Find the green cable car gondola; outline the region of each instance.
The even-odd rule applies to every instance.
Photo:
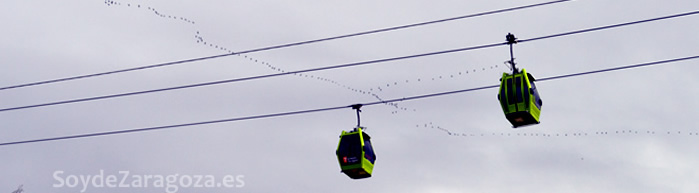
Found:
[[[342,172],[353,179],[359,179],[371,177],[376,158],[370,141],[370,137],[367,133],[363,132],[362,127],[356,127],[352,132],[342,131],[336,153]]]
[[[508,34],[506,38],[510,48],[511,59],[507,63],[511,64],[512,74],[504,73],[501,79],[500,89],[498,94],[498,98],[505,115],[508,120],[515,128],[517,127],[531,125],[540,123],[539,119],[542,105],[542,101],[539,95],[534,82],[535,80],[533,76],[524,69],[520,71],[515,67],[514,57],[512,45],[517,43],[517,40],[514,35]]]
[[[371,138],[368,134],[364,132],[365,128],[360,125],[360,115],[362,104],[356,104],[349,106],[356,110],[357,114],[357,127],[355,127],[353,131],[342,131],[336,152],[336,155],[341,168],[341,172],[353,179],[371,178],[376,158],[370,139]]]
[[[525,69],[520,70],[522,71],[513,74],[503,73],[501,80],[500,90],[498,96],[499,101],[506,117],[515,128],[517,127],[535,124],[538,124],[541,110],[542,102],[534,83],[535,79],[531,74],[527,73]]]

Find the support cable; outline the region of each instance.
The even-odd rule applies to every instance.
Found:
[[[423,57],[437,55],[474,50],[495,47],[509,44],[507,43],[497,43],[440,51],[428,53],[405,56],[372,60],[368,61],[344,64],[317,68],[263,75],[217,81],[201,83],[172,87],[157,89],[133,92],[76,99],[54,102],[32,105],[6,108],[0,109],[0,112],[17,110],[56,105],[73,103],[90,101],[121,97],[151,93],[190,88],[245,81],[302,73],[360,66],[379,63]],[[673,18],[697,14],[699,14],[699,10],[691,12],[656,18],[624,23],[585,29],[545,36],[522,40],[517,40],[517,42],[526,42],[576,34],[602,30],[660,20]]]
[[[114,74],[147,69],[170,66],[187,63],[218,58],[223,57],[271,50],[321,42],[346,38],[371,34],[391,31],[409,28],[439,23],[450,21],[483,16],[512,11],[523,9],[532,8],[552,4],[564,2],[573,0],[558,0],[554,1],[528,5],[478,13],[456,17],[418,23],[385,28],[349,34],[331,37],[284,44],[260,48],[253,49],[237,52],[211,56],[195,58],[149,65],[112,71],[90,74],[76,76],[36,82],[3,87],[0,87],[0,90],[5,90],[54,83],[63,82],[67,81],[94,77]]]
[[[277,113],[260,115],[234,118],[200,122],[162,126],[141,128],[136,129],[122,130],[84,134],[63,136],[10,142],[0,143],[0,146],[5,146],[32,143],[82,138],[112,135],[130,133],[171,129],[192,126],[229,122],[258,119],[277,117],[320,112],[343,109],[350,107],[352,108],[364,106],[368,106],[395,102],[399,102],[448,95],[487,89],[496,88],[500,85],[490,85],[481,87],[438,93],[407,97],[388,100],[345,106],[332,107],[306,110]],[[539,79],[536,81],[546,81],[573,77],[605,72],[622,70],[647,66],[666,64],[689,60],[695,59],[699,59],[699,55],[687,57],[679,58],[637,64],[599,70],[548,77]]]

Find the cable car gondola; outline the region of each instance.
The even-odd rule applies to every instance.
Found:
[[[336,153],[342,172],[353,179],[359,179],[371,177],[376,158],[370,141],[370,137],[367,133],[363,132],[362,127],[356,127],[352,132],[342,131],[342,132]]]
[[[535,79],[531,74],[527,73],[523,68],[520,72],[512,74],[503,73],[501,80],[500,90],[498,96],[502,108],[506,117],[515,128],[517,127],[541,123],[539,119],[542,103],[541,99],[534,83]]]
[[[342,131],[336,152],[336,155],[341,168],[341,172],[353,179],[358,179],[367,178],[372,176],[373,169],[376,156],[370,141],[370,136],[362,130],[366,129],[360,126],[359,125],[359,114],[361,105],[352,105],[352,107],[357,110],[358,125],[354,130],[349,132],[345,131]]]
[[[507,37],[508,44],[510,44],[511,60],[507,62],[512,65],[513,70],[512,74],[504,73],[501,79],[500,89],[498,95],[498,99],[506,117],[511,124],[516,128],[522,126],[532,125],[540,123],[540,115],[542,104],[543,103],[534,84],[535,78],[523,68],[520,72],[515,66],[514,59],[512,52],[512,44],[516,43],[516,39],[513,34],[508,34]]]

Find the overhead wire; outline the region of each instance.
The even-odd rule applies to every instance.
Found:
[[[613,28],[621,27],[631,25],[644,23],[662,20],[699,14],[699,11],[693,11],[689,12],[670,15],[662,17],[659,17],[648,19],[636,21],[616,24],[597,27],[590,28],[579,30],[572,31],[564,33],[561,33],[538,37],[518,40],[519,43],[546,39],[564,36],[579,34],[583,33],[603,30]]]
[[[277,113],[259,115],[242,117],[225,119],[199,122],[152,127],[113,131],[74,135],[18,141],[1,143],[0,146],[5,146],[32,143],[81,138],[83,138],[130,133],[170,129],[192,126],[248,120],[268,118],[294,115],[328,111],[349,108],[357,104],[347,106],[339,106],[323,108]],[[699,59],[699,55],[686,57],[664,60],[637,64],[618,67],[592,71],[555,76],[537,79],[536,82],[553,80],[573,77],[613,71],[629,69],[657,65],[666,64],[695,59]],[[364,106],[369,106],[387,103],[390,102],[400,102],[434,97],[468,92],[494,88],[496,88],[500,85],[492,85],[453,91],[429,94],[394,99],[358,104]]]
[[[0,90],[5,90],[54,83],[67,81],[94,77],[114,74],[133,71],[169,66],[187,63],[218,58],[229,56],[258,52],[284,48],[309,44],[358,36],[366,35],[403,29],[427,25],[475,17],[490,15],[524,9],[559,3],[573,0],[558,0],[547,2],[527,5],[490,11],[449,18],[430,21],[384,28],[349,34],[331,37],[317,39],[297,42],[277,45],[224,54],[188,59],[162,63],[124,69],[91,74],[82,75],[56,79],[16,85],[3,87],[0,87]]]
[[[406,56],[382,59],[360,62],[331,66],[309,69],[294,71],[271,74],[247,77],[201,83],[180,86],[157,89],[132,92],[92,97],[54,102],[40,104],[6,108],[0,109],[1,112],[25,109],[50,106],[98,100],[121,97],[136,95],[159,92],[206,86],[228,83],[246,81],[258,79],[268,78],[286,75],[318,71],[342,68],[365,65],[383,62],[398,60],[442,54],[468,50],[480,49],[485,48],[499,46],[500,43],[496,44],[491,44],[443,51],[421,54]]]
[[[293,74],[303,73],[327,70],[351,67],[362,66],[372,64],[401,60],[430,56],[452,53],[474,50],[489,48],[506,45],[508,43],[494,43],[476,46],[453,49],[427,53],[404,56],[365,61],[315,68],[271,74],[224,80],[201,83],[180,86],[157,89],[132,92],[76,99],[39,104],[14,107],[0,109],[1,112],[25,109],[49,106],[82,102],[106,99],[151,93],[190,88],[237,82],[274,77]],[[655,21],[692,15],[699,14],[699,10],[685,13],[671,15],[649,19],[623,23],[572,31],[533,38],[520,40],[519,42],[526,42],[578,34],[582,33],[609,29]]]

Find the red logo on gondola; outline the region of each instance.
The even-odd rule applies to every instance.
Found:
[[[347,157],[345,155],[343,158],[343,162],[346,163],[347,163]]]

